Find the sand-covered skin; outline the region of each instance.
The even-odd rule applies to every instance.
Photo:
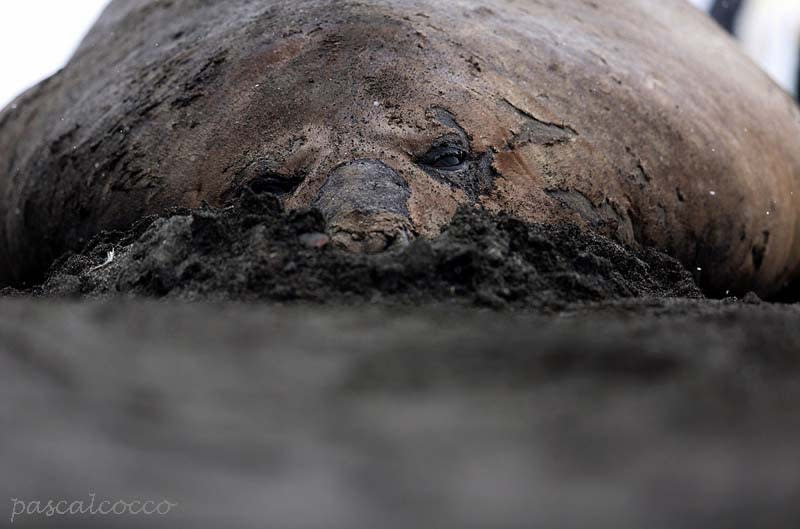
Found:
[[[701,286],[715,295],[775,294],[800,272],[800,113],[791,97],[769,80],[720,28],[683,0],[438,1],[230,0],[223,2],[118,0],[111,3],[64,70],[17,99],[0,116],[0,285],[36,283],[65,250],[77,251],[103,229],[125,229],[143,217],[177,207],[221,206],[238,185],[251,181],[276,190],[290,209],[307,209],[317,202],[328,217],[327,231],[342,234],[342,244],[378,249],[382,240],[411,235],[435,236],[461,206],[477,204],[533,222],[569,221],[628,244],[654,247],[696,270]],[[379,231],[367,244],[352,244],[346,234]],[[364,182],[385,190],[381,197]]]

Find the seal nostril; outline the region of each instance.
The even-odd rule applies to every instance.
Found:
[[[292,195],[305,179],[305,175],[293,173],[289,174],[281,172],[277,167],[277,164],[267,159],[260,159],[253,162],[240,173],[237,179],[241,183],[236,188],[249,188],[254,194],[270,194],[278,196]]]
[[[268,193],[278,195],[287,195],[294,192],[304,180],[303,176],[293,175],[287,175],[271,172],[267,172],[252,178],[247,184],[253,192],[257,194]]]

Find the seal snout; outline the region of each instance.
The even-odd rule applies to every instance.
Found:
[[[327,230],[335,245],[354,252],[377,253],[396,245],[406,244],[413,234],[408,207],[410,192],[408,183],[386,164],[375,160],[356,160],[339,166],[329,174],[313,204],[323,213],[327,226]]]

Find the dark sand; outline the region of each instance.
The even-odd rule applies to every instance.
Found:
[[[27,500],[108,498],[169,500],[178,504],[167,517],[16,517],[15,527],[228,527],[323,528],[423,527],[796,528],[800,522],[800,305],[766,303],[751,295],[743,301],[703,299],[688,273],[666,255],[627,249],[605,238],[566,225],[549,228],[464,209],[442,237],[376,256],[346,254],[327,245],[318,213],[284,213],[270,196],[247,193],[224,209],[183,210],[144,221],[128,232],[102,234],[82,252],[59,260],[44,285],[26,292],[10,291],[0,303],[0,375],[6,396],[2,409],[2,497]],[[114,261],[101,266],[113,249]]]
[[[798,461],[800,377],[800,307],[713,301],[632,301],[583,306],[554,316],[507,314],[475,309],[389,309],[127,301],[75,303],[8,299],[0,302],[0,375],[4,392],[1,497],[26,499],[68,498],[167,499],[180,504],[166,517],[17,517],[15,527],[250,527],[301,528],[444,527],[795,528],[800,520],[800,465]]]
[[[650,249],[639,250],[626,247],[596,233],[568,224],[542,225],[525,223],[506,215],[494,215],[479,209],[463,208],[442,235],[432,240],[419,238],[408,245],[374,255],[354,254],[336,249],[325,234],[323,217],[315,211],[286,213],[270,193],[255,193],[248,187],[241,190],[241,196],[219,209],[177,210],[141,221],[126,233],[103,233],[78,255],[68,254],[56,263],[43,287],[31,291],[39,295],[98,297],[125,295],[188,300],[207,300],[313,302],[333,305],[375,303],[395,306],[439,303],[521,310],[559,309],[571,303],[639,297],[702,297],[688,272],[674,259]]]

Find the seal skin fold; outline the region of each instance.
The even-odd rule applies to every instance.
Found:
[[[799,274],[800,257],[800,113],[790,97],[769,80],[714,23],[682,0],[453,1],[373,0],[365,2],[232,0],[224,2],[117,0],[110,4],[65,69],[21,96],[0,114],[0,284],[37,281],[56,256],[82,245],[99,230],[124,228],[141,217],[174,206],[220,205],[239,186],[254,182],[280,195],[288,208],[311,208],[335,170],[357,160],[372,160],[396,175],[404,214],[378,214],[381,233],[401,232],[417,236],[434,236],[463,203],[476,203],[535,222],[573,221],[629,244],[654,246],[682,260],[711,294],[753,290],[764,296],[776,293]]]

